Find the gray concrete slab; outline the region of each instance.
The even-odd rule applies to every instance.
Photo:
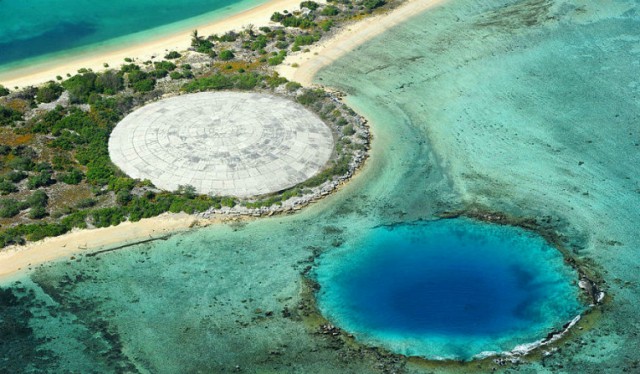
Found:
[[[298,184],[318,173],[330,158],[334,145],[330,129],[314,114],[295,102],[276,96],[258,93],[218,92],[205,92],[174,97],[146,105],[125,117],[112,132],[109,142],[109,151],[112,161],[124,172],[132,178],[149,179],[159,188],[174,191],[181,185],[192,184],[200,193],[246,197],[278,191]]]

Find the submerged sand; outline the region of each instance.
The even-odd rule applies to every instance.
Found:
[[[149,240],[157,239],[195,227],[224,222],[224,218],[215,217],[205,219],[183,213],[176,214],[166,213],[156,217],[143,219],[138,222],[124,222],[117,226],[103,228],[76,230],[57,237],[48,238],[22,246],[10,246],[0,252],[0,280],[5,279],[23,270],[28,270],[46,262],[59,259],[81,253],[88,253],[111,247]]]
[[[309,86],[313,85],[313,78],[320,69],[332,63],[342,56],[355,49],[369,40],[381,34],[385,31],[422,12],[446,2],[446,0],[408,0],[399,7],[352,24],[347,25],[339,30],[330,38],[310,47],[308,52],[301,52],[287,57],[284,63],[276,67],[277,72],[288,79]]]
[[[89,250],[94,251],[104,248],[156,238],[186,230],[195,225],[204,225],[223,222],[224,218],[217,217],[204,220],[195,216],[184,214],[164,214],[159,216],[135,222],[126,222],[114,227],[86,230],[77,230],[55,238],[49,238],[22,246],[12,246],[0,251],[0,280],[43,263],[59,259]],[[295,80],[310,86],[313,77],[320,69],[370,39],[420,12],[445,2],[445,0],[409,0],[401,6],[386,13],[351,24],[340,30],[332,37],[313,47],[312,53],[302,53],[287,58],[286,65],[278,69],[279,73],[291,80]],[[59,64],[49,69],[28,73],[16,71],[14,78],[1,82],[7,86],[23,86],[41,83],[58,74],[74,71],[81,67],[92,68],[101,71],[103,62],[113,61],[117,63],[127,56],[146,58],[163,49],[172,50],[183,50],[188,47],[190,38],[188,34],[182,33],[136,47],[132,47],[98,56],[65,62]],[[299,1],[277,0],[246,12],[199,29],[202,34],[221,33],[248,24],[258,25],[268,23],[268,18],[274,12],[299,6]],[[296,62],[301,66],[297,69],[290,66]]]

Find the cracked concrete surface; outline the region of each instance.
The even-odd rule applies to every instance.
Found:
[[[319,172],[329,160],[334,146],[331,130],[314,114],[295,102],[276,96],[259,93],[217,92],[205,92],[168,98],[145,106],[131,113],[120,122],[112,132],[109,142],[109,151],[112,161],[131,178],[148,179],[161,189],[176,190],[179,185],[193,185],[199,193],[247,197],[279,191],[304,181]]]

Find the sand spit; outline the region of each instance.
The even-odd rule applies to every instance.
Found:
[[[346,25],[336,32],[332,37],[314,45],[306,52],[301,52],[287,57],[284,62],[275,69],[279,74],[290,80],[295,81],[307,86],[313,85],[313,78],[318,71],[369,40],[381,34],[385,31],[422,12],[446,2],[446,0],[408,0],[400,6],[385,13],[374,16],[358,22]]]

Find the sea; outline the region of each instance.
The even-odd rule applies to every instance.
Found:
[[[582,324],[556,346],[522,361],[519,371],[583,373],[638,371],[640,330],[637,314],[640,261],[637,224],[640,220],[640,5],[637,1],[525,0],[450,0],[372,39],[318,73],[316,83],[345,91],[349,105],[369,120],[373,135],[371,154],[364,167],[343,189],[296,214],[202,228],[159,241],[92,256],[69,257],[26,272],[4,284],[0,296],[0,361],[8,372],[276,372],[280,373],[485,372],[492,368],[471,363],[451,365],[449,360],[468,361],[485,351],[506,351],[542,338],[582,312]],[[443,212],[488,211],[537,222],[556,235],[567,253],[604,281],[605,306],[592,308],[580,297],[577,275],[556,249],[533,231],[463,219],[439,219]],[[326,333],[327,325],[339,327],[348,344]],[[392,353],[423,357],[410,360]]]

